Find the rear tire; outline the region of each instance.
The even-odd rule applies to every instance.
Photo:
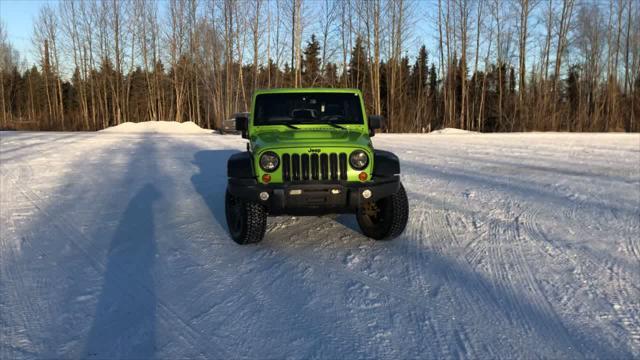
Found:
[[[404,188],[401,183],[398,191],[394,194],[376,201],[367,203],[359,208],[356,215],[357,221],[363,234],[376,240],[390,240],[399,236],[405,229],[408,219],[409,208],[407,196]]]
[[[245,201],[233,195],[227,190],[225,198],[225,210],[227,223],[231,237],[237,243],[242,245],[260,242],[263,238],[266,230],[267,215],[267,211],[265,207],[258,203]]]

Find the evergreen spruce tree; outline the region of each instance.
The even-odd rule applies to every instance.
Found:
[[[362,38],[358,35],[355,42],[354,48],[352,49],[351,56],[348,73],[349,77],[349,82],[351,86],[359,89],[364,90],[365,81],[365,77],[368,66],[367,56],[362,42]]]
[[[420,49],[417,57],[412,69],[411,81],[412,93],[418,95],[418,92],[422,92],[427,87],[428,83],[428,77],[429,73],[428,64],[428,54],[425,46],[423,44]]]
[[[439,83],[438,78],[435,66],[436,65],[432,63],[432,64],[429,71],[429,92],[430,96],[432,96],[436,95],[437,91],[438,81]]]
[[[302,72],[303,82],[303,86],[310,87],[316,86],[319,81],[320,75],[320,47],[319,43],[316,38],[315,34],[312,34],[311,38],[303,52],[304,57],[302,61],[303,70]]]
[[[568,75],[566,82],[566,95],[568,102],[571,114],[575,115],[577,111],[579,99],[579,92],[578,88],[579,84],[579,65],[573,65],[569,67]]]

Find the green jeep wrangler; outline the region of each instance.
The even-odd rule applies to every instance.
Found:
[[[251,112],[236,115],[236,128],[249,142],[246,152],[232,155],[227,163],[228,185],[225,200],[226,219],[231,236],[239,245],[260,242],[265,234],[267,215],[320,215],[334,213],[355,213],[360,228],[366,236],[379,240],[396,238],[404,231],[408,218],[408,200],[399,176],[400,171],[399,160],[393,153],[374,149],[370,138],[381,125],[381,116],[366,116],[361,91],[354,89],[275,89],[257,91],[253,96]]]

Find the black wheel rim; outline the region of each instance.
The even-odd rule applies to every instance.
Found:
[[[378,208],[378,212],[375,216],[365,215],[363,216],[366,221],[372,226],[378,226],[385,223],[386,213],[387,207],[386,209],[387,204],[386,199],[382,199],[375,202],[376,207]]]

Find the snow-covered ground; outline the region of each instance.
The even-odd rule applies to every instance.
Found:
[[[238,246],[227,236],[223,203],[227,157],[246,146],[240,137],[183,131],[98,132],[94,133],[0,133],[0,358],[302,358],[565,358],[640,358],[640,134],[505,134],[377,135],[373,145],[399,154],[411,209],[406,233],[392,242],[376,242],[361,236],[352,217],[271,218],[265,240],[256,246]]]

